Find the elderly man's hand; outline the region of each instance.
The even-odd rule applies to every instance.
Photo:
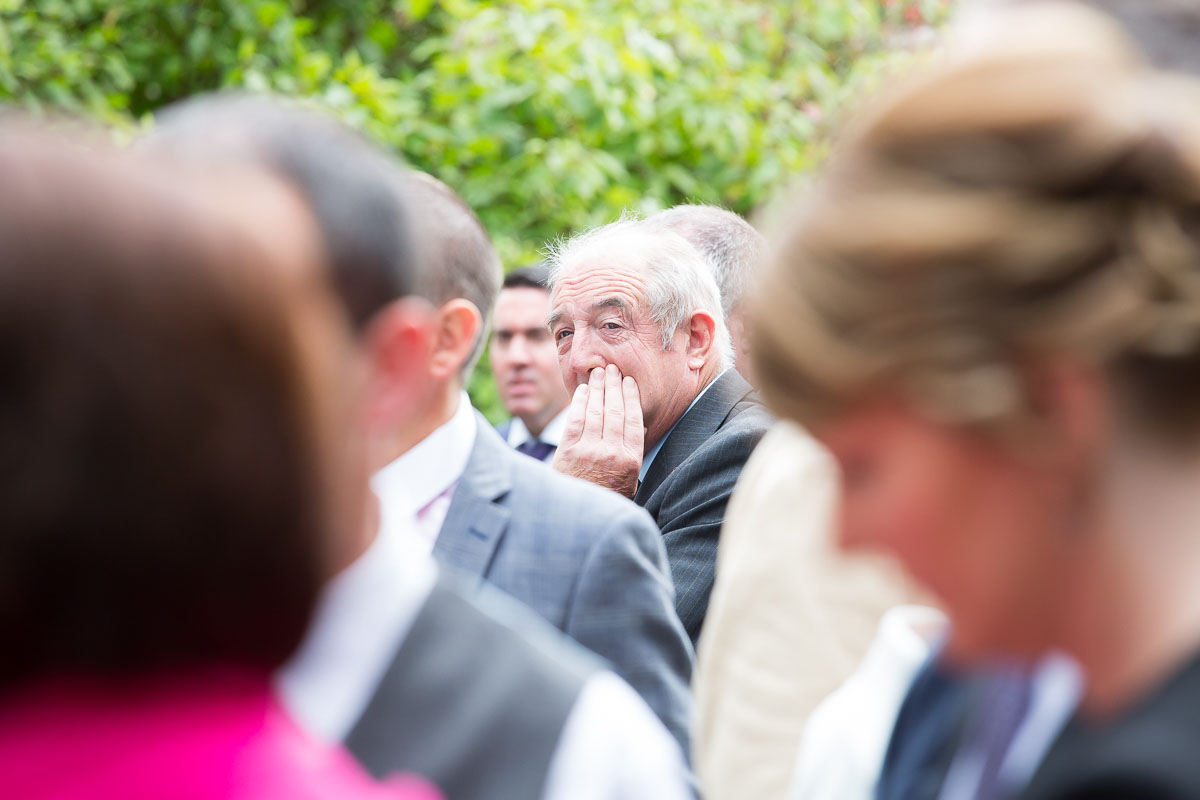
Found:
[[[631,499],[636,491],[643,454],[645,432],[637,384],[631,377],[622,377],[618,369],[611,364],[604,368],[592,369],[588,384],[577,387],[569,409],[565,430],[552,465],[559,471],[611,489]]]

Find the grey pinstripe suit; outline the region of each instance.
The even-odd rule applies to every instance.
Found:
[[[719,533],[733,488],[750,454],[774,421],[754,393],[753,388],[732,368],[721,375],[675,425],[651,465],[633,500],[652,515],[663,536],[675,586],[677,611],[693,643],[698,640],[714,582]]]
[[[674,607],[674,595],[662,539],[647,513],[615,493],[557,473],[542,463],[513,451],[481,417],[469,463],[460,479],[433,551],[439,561],[493,584],[526,605],[588,649],[603,657],[647,702],[689,756],[690,684],[693,652]]]

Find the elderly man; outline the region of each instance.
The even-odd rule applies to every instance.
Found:
[[[678,235],[632,219],[611,224],[569,240],[555,252],[551,273],[551,313],[548,319],[565,384],[573,395],[563,439],[553,464],[557,470],[587,479],[632,498],[655,518],[664,538],[676,589],[676,607],[693,642],[699,637],[713,583],[718,536],[731,492],[745,462],[772,419],[753,395],[751,386],[732,368],[731,346],[715,281],[698,252]]]
[[[543,264],[514,270],[505,276],[494,310],[490,360],[498,392],[506,408],[514,417],[497,428],[510,446],[541,461],[549,461],[561,440],[569,399],[557,365],[556,350],[544,322],[549,309],[548,270]]]
[[[384,521],[415,515],[422,542],[440,562],[504,590],[581,644],[609,661],[658,715],[687,754],[692,650],[675,611],[664,546],[650,517],[636,505],[581,481],[565,479],[540,463],[513,451],[472,407],[463,386],[487,338],[484,311],[493,308],[500,283],[500,260],[476,215],[450,188],[425,174],[409,172],[397,185],[414,217],[421,254],[419,295],[433,307],[433,331],[427,356],[398,365],[389,352],[405,345],[410,333],[384,316],[377,319],[368,349],[373,381],[379,388],[376,420],[380,467],[372,482],[382,503]]]
[[[436,567],[409,516],[387,495],[383,523],[345,532],[335,548],[343,569],[327,585],[306,640],[277,681],[286,706],[307,729],[326,741],[341,741],[375,776],[410,770],[434,780],[449,800],[501,797],[559,798],[687,795],[687,771],[675,742],[639,696],[586,652],[503,593]],[[420,440],[444,402],[457,407],[460,392],[433,392],[432,370],[456,383],[475,334],[458,326],[479,324],[480,314],[468,301],[449,302],[437,309],[412,294],[438,290],[420,264],[447,252],[438,247],[454,237],[410,237],[398,184],[409,179],[397,164],[331,120],[259,99],[224,96],[190,101],[161,113],[157,131],[143,147],[195,162],[204,181],[241,188],[240,173],[266,169],[284,180],[299,202],[296,214],[280,220],[243,193],[234,200],[262,226],[316,235],[327,261],[328,277],[359,335],[359,367],[370,363],[373,375],[356,388],[373,429],[382,452]],[[596,561],[585,567],[572,537],[546,559],[577,569],[581,619],[613,614],[611,608],[598,608],[591,585],[624,577],[602,542],[591,548]],[[430,213],[441,214],[441,234],[451,231],[465,238],[456,255],[477,254],[490,267],[494,253],[470,211],[446,189],[430,179],[421,181],[442,197]],[[658,630],[635,613],[647,582],[671,629],[670,592],[648,558],[629,560],[647,565],[646,582],[630,587],[631,601],[605,592],[638,630]],[[477,521],[491,538],[484,561],[502,562],[526,537],[520,528],[505,534],[508,508],[481,511]],[[628,503],[611,514],[607,538],[625,545],[627,525],[640,526],[654,555],[651,523]],[[497,440],[500,452],[556,479],[547,468],[510,452]],[[535,567],[528,567],[527,583],[536,585]],[[402,487],[406,495],[423,488],[415,484]],[[686,666],[686,641],[678,642]],[[558,586],[552,571],[545,586]],[[463,487],[476,479],[464,473]]]
[[[758,266],[766,251],[765,238],[742,217],[733,212],[716,206],[684,204],[665,210],[647,219],[647,225],[679,234],[697,249],[706,262],[716,281],[721,299],[721,310],[730,333],[735,357],[735,367],[742,376],[752,379],[749,345],[746,333],[744,297],[752,286]]]

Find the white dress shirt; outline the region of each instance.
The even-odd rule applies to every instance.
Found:
[[[935,609],[904,605],[890,610],[881,621],[879,632],[861,666],[848,681],[815,710],[806,727],[788,797],[794,800],[870,800],[873,796],[897,715],[913,679],[933,650],[933,632],[944,630],[944,616]],[[1074,661],[1056,652],[1041,659],[1033,671],[1031,704],[1017,730],[999,769],[1003,786],[1019,788],[1028,782],[1077,704],[1082,686],[1081,673]],[[958,800],[977,796],[985,754],[966,747],[955,754],[939,792],[939,800]]]
[[[1084,685],[1081,669],[1074,660],[1064,654],[1054,652],[1042,658],[1033,672],[1030,705],[1016,731],[1001,764],[998,779],[1002,786],[1016,788],[1025,787],[1076,708]],[[939,800],[952,800],[977,794],[985,760],[985,753],[965,747],[956,754],[947,772]]]
[[[515,449],[526,442],[532,440],[537,440],[556,447],[560,445],[565,428],[569,407],[564,409],[549,422],[545,426],[539,435],[534,436],[519,417],[515,417],[511,420],[506,440],[509,446]]]
[[[809,717],[801,742],[788,798],[792,800],[869,800],[875,796],[875,788],[897,714],[913,678],[930,654],[933,640],[945,626],[945,616],[936,609],[920,606],[899,606],[888,611],[881,620],[877,634],[859,668],[840,688],[824,700]]]
[[[477,432],[476,413],[465,392],[460,395],[456,411],[450,419],[409,450],[377,472],[371,480],[371,485],[380,502],[381,528],[385,530],[394,528],[415,533],[426,553],[431,553],[449,508],[455,488],[469,461]]]
[[[436,581],[437,567],[399,520],[389,529],[382,531],[367,552],[326,586],[307,636],[294,657],[276,676],[276,687],[286,707],[303,727],[323,741],[342,742],[360,717]],[[661,800],[690,799],[686,768],[677,744],[646,704],[627,684],[610,672],[602,671],[588,679],[570,712],[548,769],[542,800],[629,800],[652,797]]]
[[[678,745],[652,711],[630,686],[611,672],[600,672],[588,680],[566,722],[558,748],[550,763],[542,800],[685,800],[693,797],[689,784],[689,774]]]

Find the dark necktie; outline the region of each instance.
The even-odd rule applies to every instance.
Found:
[[[985,685],[981,699],[980,715],[973,733],[974,744],[985,759],[976,796],[977,800],[1000,800],[1013,788],[1002,786],[1000,780],[1000,768],[1008,752],[1018,728],[1028,712],[1031,704],[1032,694],[1031,676],[1023,670],[1002,670]]]
[[[534,458],[540,461],[544,461],[555,449],[554,445],[535,439],[528,439],[516,447],[517,451]]]

